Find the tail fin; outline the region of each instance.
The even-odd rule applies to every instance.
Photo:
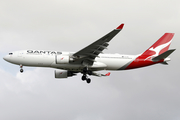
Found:
[[[166,33],[157,41],[148,49],[140,56],[147,56],[146,59],[151,58],[153,56],[157,56],[167,51],[168,50],[171,43],[172,39],[174,35],[174,33]]]

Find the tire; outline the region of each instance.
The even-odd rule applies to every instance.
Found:
[[[89,79],[86,80],[88,84],[91,82],[91,79],[87,78]]]
[[[86,76],[84,74],[82,77],[83,82],[85,79],[86,81]]]
[[[20,72],[23,73],[23,69],[20,69]]]

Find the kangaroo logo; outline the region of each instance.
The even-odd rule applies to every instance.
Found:
[[[170,45],[170,44],[172,40],[164,44],[160,45],[155,48],[152,47],[148,50],[156,52],[155,53],[155,54],[148,57],[144,60],[144,61],[154,56],[158,56],[161,50],[165,48],[169,45]]]

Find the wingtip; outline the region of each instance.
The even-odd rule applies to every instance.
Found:
[[[106,75],[105,73],[106,76],[110,76],[110,72],[109,71]]]
[[[122,29],[124,25],[124,23],[122,24],[115,29]]]

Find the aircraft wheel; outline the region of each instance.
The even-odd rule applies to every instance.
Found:
[[[90,83],[91,81],[91,79],[89,77],[86,81],[88,82],[86,83]]]
[[[82,78],[83,81],[86,80],[86,75],[83,75]]]
[[[23,73],[23,69],[20,69],[20,72]]]

